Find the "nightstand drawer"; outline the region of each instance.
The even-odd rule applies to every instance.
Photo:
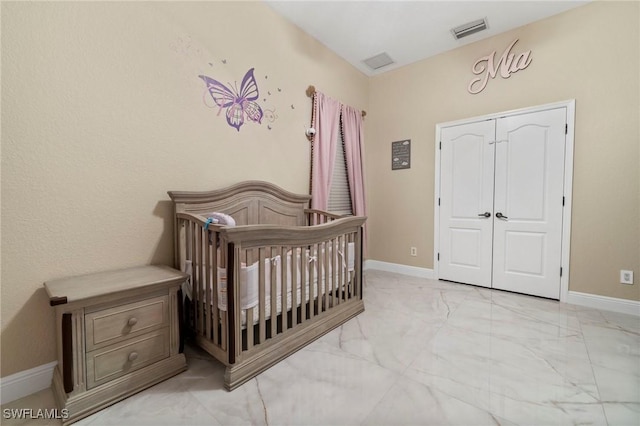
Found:
[[[169,356],[169,331],[167,327],[118,344],[87,353],[87,389],[91,388],[158,361]]]
[[[160,296],[89,313],[85,315],[86,338],[86,350],[90,351],[131,338],[135,337],[154,330],[168,326],[168,296]]]

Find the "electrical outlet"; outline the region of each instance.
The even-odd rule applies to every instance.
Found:
[[[633,271],[627,270],[621,270],[620,273],[620,283],[625,284],[632,285],[633,283]]]
[[[417,257],[417,248],[415,247],[411,247],[410,250],[410,255],[415,257],[416,255]]]

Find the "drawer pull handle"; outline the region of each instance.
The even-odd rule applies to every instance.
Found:
[[[138,353],[137,352],[133,352],[129,354],[128,359],[131,362],[135,361],[138,357]]]
[[[128,323],[128,326],[132,327],[137,324],[138,321],[137,318],[133,317],[129,319],[127,325]]]

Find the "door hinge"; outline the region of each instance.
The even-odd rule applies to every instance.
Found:
[[[439,148],[441,151],[442,144],[441,140],[439,143]]]
[[[562,277],[563,269],[564,268],[560,267],[560,277]]]
[[[440,201],[441,203],[440,198],[440,196],[438,199],[438,206],[440,206]]]
[[[568,124],[565,124],[565,134],[568,134]]]
[[[565,206],[565,196],[563,196],[562,199],[562,206]]]
[[[441,254],[437,253],[437,258],[438,262],[440,259],[440,255]]]

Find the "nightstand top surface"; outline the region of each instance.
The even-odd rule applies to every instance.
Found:
[[[100,272],[48,281],[44,285],[52,306],[60,304],[69,303],[101,296],[111,293],[123,291],[132,291],[149,287],[175,284],[183,281],[187,278],[186,274],[169,267],[161,265],[148,265],[124,269]]]

